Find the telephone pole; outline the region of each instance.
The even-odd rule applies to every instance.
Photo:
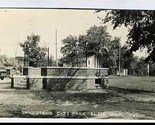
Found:
[[[121,76],[121,45],[119,45],[119,76]]]
[[[58,66],[58,62],[57,51],[57,29],[55,30],[55,34],[56,46],[56,50],[55,48],[56,52],[56,66]]]
[[[151,61],[148,61],[147,66],[147,75],[149,76],[150,69],[149,62]],[[147,50],[145,50],[145,60],[146,58]]]
[[[148,61],[147,68],[148,75],[149,77],[150,68],[149,63]]]
[[[47,64],[49,67],[49,46],[47,52],[48,50],[48,64]]]

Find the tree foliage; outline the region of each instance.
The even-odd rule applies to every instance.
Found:
[[[100,60],[101,67],[105,67],[109,68],[111,73],[113,72],[113,74],[118,67],[117,61],[118,63],[118,55],[120,43],[120,38],[115,37],[113,40],[112,36],[107,32],[107,27],[103,26],[98,26],[100,27],[94,26],[92,26],[87,30],[86,35],[79,35],[79,37],[73,36],[69,36],[63,40],[62,39],[63,46],[61,49],[62,54],[63,52],[63,57],[61,60],[61,62],[63,62],[73,66],[76,66],[78,60],[79,65],[83,63],[84,64],[86,63],[86,56],[90,55],[91,54],[95,54],[100,58],[99,62]],[[78,41],[78,46],[77,44]],[[78,54],[77,52],[78,50]],[[82,65],[84,66],[86,65]]]
[[[66,63],[68,64],[72,64],[72,66],[75,66],[78,62],[79,64],[83,63],[87,63],[86,62],[85,58],[87,54],[94,53],[98,55],[102,55],[99,53],[105,53],[103,52],[107,51],[109,40],[110,42],[111,37],[107,31],[106,27],[102,26],[96,27],[98,26],[91,26],[87,31],[86,35],[79,35],[79,37],[69,35],[66,39],[62,40],[63,46],[61,49],[61,51],[63,54],[63,58],[61,60]]]
[[[61,49],[62,54],[63,52],[63,57],[60,61],[63,63],[66,63],[73,66],[76,66],[77,62],[77,56],[78,58],[78,62],[80,67],[80,61],[83,63],[85,63],[86,60],[80,60],[80,58],[83,59],[87,59],[85,58],[88,54],[92,53],[94,54],[95,53],[99,58],[99,62],[100,60],[101,67],[105,67],[109,68],[109,73],[112,74],[116,74],[117,69],[118,71],[119,63],[119,59],[121,63],[121,69],[128,69],[130,75],[146,75],[146,70],[147,72],[146,65],[146,64],[143,59],[140,59],[129,52],[129,47],[127,44],[123,46],[121,46],[119,37],[114,37],[113,39],[108,32],[106,27],[102,26],[96,27],[98,26],[93,26],[88,29],[86,35],[79,35],[79,37],[75,36],[71,36],[71,35],[64,39],[62,42],[64,46]],[[119,55],[119,51],[121,52],[120,57]],[[77,42],[79,43],[77,47]],[[78,54],[77,52],[78,50]]]
[[[0,55],[0,62],[6,67],[10,66],[14,67],[16,62],[15,61],[13,57],[9,57],[5,55]]]
[[[45,57],[47,52],[47,48],[45,47],[40,47],[39,44],[40,40],[40,36],[33,34],[29,36],[28,34],[27,39],[24,43],[20,43],[20,45],[23,49],[24,53],[24,60],[28,62],[28,66],[31,66],[36,67],[40,65],[46,65],[47,61],[45,61],[46,59]]]
[[[148,50],[149,55],[146,60],[146,61],[153,60],[151,61],[155,62],[155,57],[154,59],[155,53],[155,29],[154,31],[155,25],[155,11],[149,10],[108,10],[110,11],[106,11],[106,17],[101,20],[105,23],[110,22],[111,22],[113,26],[114,29],[123,25],[128,28],[129,34],[128,32],[127,38],[128,36],[128,40],[127,42],[130,48],[130,52],[137,51],[138,49],[147,48]]]
[[[107,32],[107,28],[106,26],[102,26],[96,27],[98,26],[92,26],[94,27],[90,27],[87,31],[87,33],[86,37],[87,35],[88,50],[93,50],[98,54],[100,50],[105,51],[106,51],[106,47],[107,49],[109,45],[108,45],[111,40],[111,35]]]
[[[147,65],[145,61],[145,59],[146,58],[142,57],[138,60],[136,67],[135,68],[135,74],[141,76],[147,76],[148,75],[147,72]]]
[[[77,37],[71,36],[71,35],[66,38],[62,40],[63,45],[64,45],[61,49],[62,54],[63,52],[63,59],[62,57],[61,61],[67,64],[71,64],[73,67],[77,62],[76,58],[77,56],[77,45],[76,44],[78,40],[77,41]]]

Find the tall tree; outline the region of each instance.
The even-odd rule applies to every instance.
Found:
[[[87,57],[86,56],[87,54],[92,52],[98,55],[102,55],[103,57],[103,53],[106,53],[108,46],[108,42],[110,42],[111,37],[107,31],[107,28],[103,26],[98,26],[100,27],[95,26],[91,26],[87,31],[87,34],[85,35],[79,35],[79,37],[69,36],[66,39],[62,40],[63,45],[64,45],[61,49],[62,54],[63,52],[63,62],[70,64],[73,64],[74,67],[78,62],[79,64],[83,62],[83,64],[86,60],[81,58]]]
[[[109,47],[109,43],[111,40],[111,36],[107,31],[107,27],[105,26],[100,26],[98,27],[94,25],[95,26],[90,27],[87,31],[87,38],[88,46],[88,50],[94,50],[98,55],[101,50],[102,52],[102,53],[106,51],[107,51],[108,45]]]
[[[147,65],[145,61],[145,59],[146,58],[143,57],[139,58],[139,59],[136,66],[134,70],[135,74],[139,76],[144,76],[148,75],[147,72]],[[152,70],[151,69],[151,71],[152,71]]]
[[[147,48],[148,50],[149,55],[146,60],[146,61],[153,60],[151,61],[155,62],[155,57],[154,59],[155,53],[155,40],[154,42],[155,36],[155,29],[154,31],[155,25],[155,11],[149,10],[111,10],[107,11],[106,9],[106,17],[101,20],[105,23],[110,22],[111,22],[113,26],[114,29],[123,25],[128,28],[129,34],[128,32],[127,38],[128,36],[128,40],[127,42],[130,48],[130,52],[136,51],[141,48]],[[98,12],[100,11],[102,10],[98,10]]]
[[[62,62],[70,65],[75,66],[77,63],[77,58],[76,60],[77,56],[77,52],[78,52],[77,48],[77,44],[78,40],[77,37],[71,36],[71,35],[66,38],[62,40],[62,44],[65,46],[61,47],[61,53],[63,53],[63,58],[61,60]]]
[[[116,74],[117,69],[118,71],[119,57],[119,49],[121,49],[120,38],[116,37],[110,41],[108,47],[108,51],[105,53],[104,53],[102,58],[103,62],[103,67],[108,67],[110,72],[110,74]]]
[[[46,65],[47,61],[45,61],[46,59],[45,57],[47,49],[46,47],[40,47],[39,44],[40,40],[40,36],[33,34],[29,36],[28,34],[27,39],[24,43],[20,43],[20,45],[23,49],[24,53],[24,58],[28,63],[29,67],[30,66],[36,67],[40,65]]]
[[[0,61],[5,67],[10,66],[14,67],[15,65],[16,67],[16,63],[17,63],[13,57],[9,57],[5,55],[0,55]]]

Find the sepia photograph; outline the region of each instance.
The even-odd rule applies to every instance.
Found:
[[[40,119],[44,118],[53,119],[84,119],[89,120],[93,119],[98,120],[155,120],[155,31],[155,10],[123,9],[115,9],[81,8],[23,8],[7,8],[0,8],[0,95],[0,118],[27,118]]]

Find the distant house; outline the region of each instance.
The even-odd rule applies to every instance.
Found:
[[[87,67],[90,68],[103,68],[100,60],[101,57],[95,52],[97,51],[92,50],[88,50],[87,55]],[[106,67],[105,66],[105,68],[106,68]]]
[[[16,73],[16,69],[13,67],[9,66],[5,68],[7,72],[7,77],[14,75]]]
[[[90,53],[87,53],[87,67],[90,68],[98,68],[102,66],[99,64],[99,58],[96,53],[92,52],[88,52]]]
[[[76,64],[73,65],[69,65],[64,63],[63,66],[64,67],[73,67],[71,66],[75,67],[77,66],[80,67],[97,68],[101,68],[101,64],[99,60],[100,60],[100,57],[96,54],[97,53],[92,50],[89,50],[85,56],[83,57],[78,57],[78,65]]]
[[[117,71],[117,75],[127,76],[128,74],[128,69],[121,69],[120,74],[118,70]]]
[[[100,57],[96,54],[97,53],[92,50],[89,50],[85,56],[82,60],[83,60],[81,66],[82,67],[95,68],[101,68]]]

